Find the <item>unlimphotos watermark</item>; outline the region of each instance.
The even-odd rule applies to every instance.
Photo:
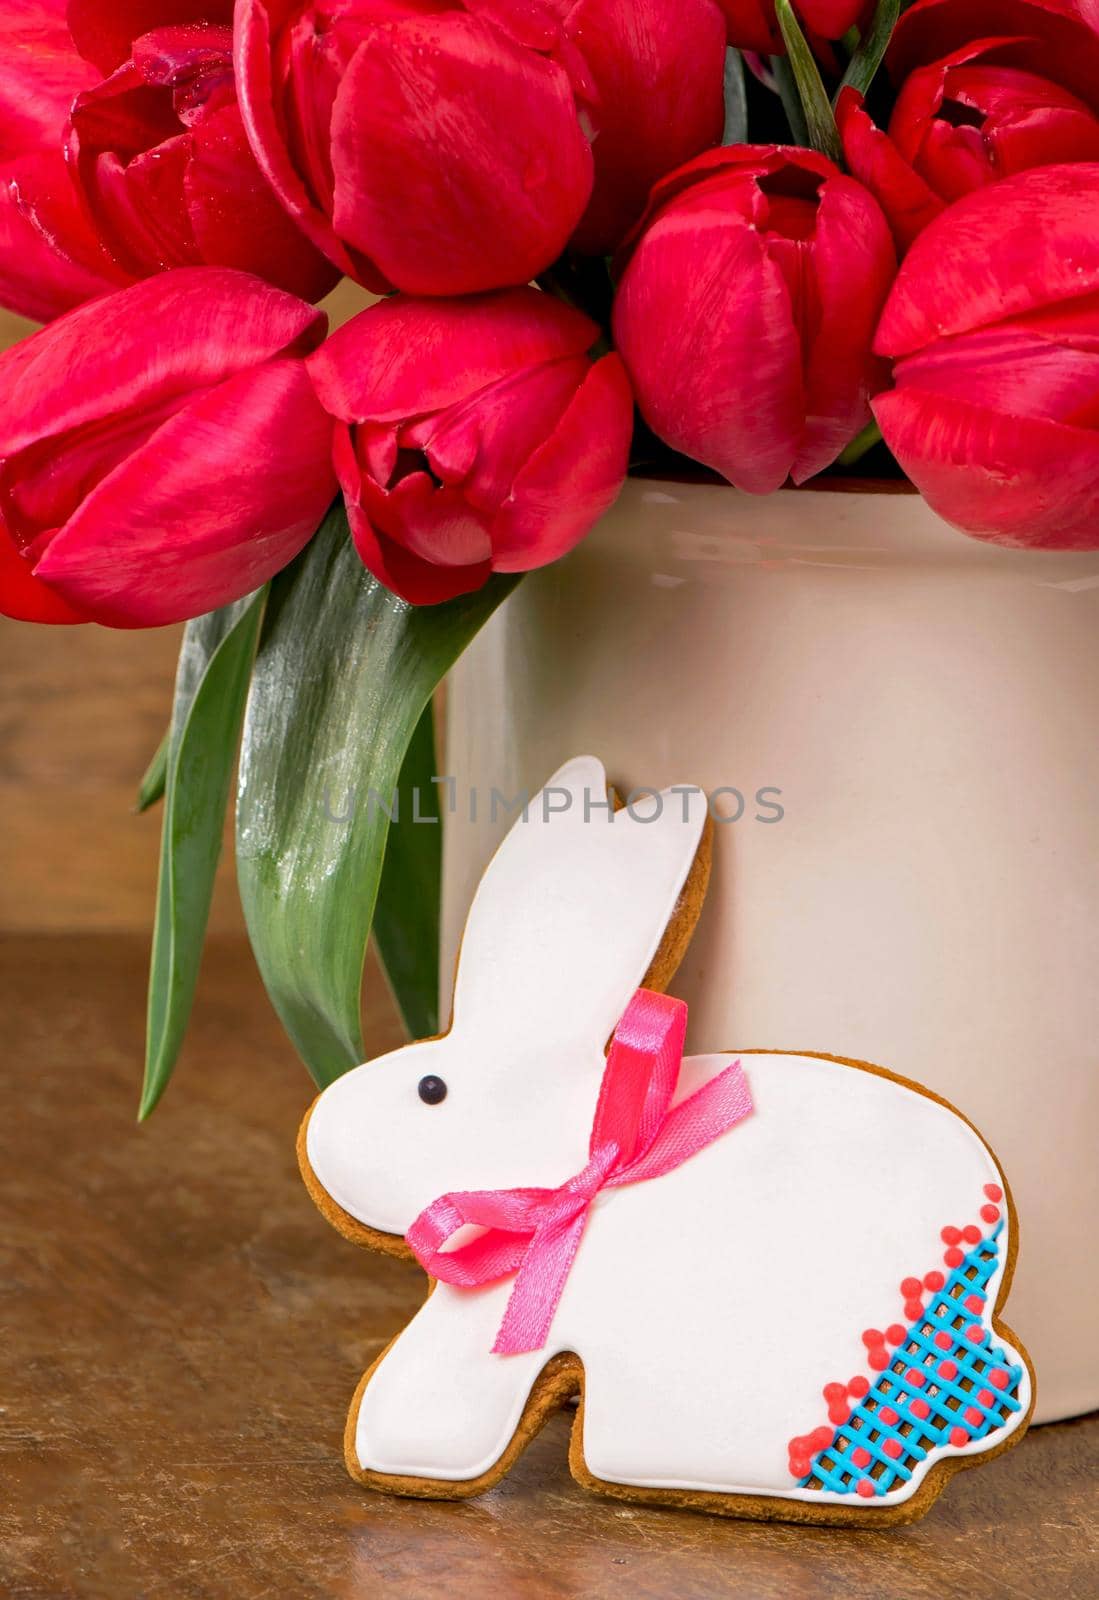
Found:
[[[599,819],[611,823],[621,811],[638,823],[651,824],[667,814],[689,820],[700,796],[704,796],[708,813],[715,823],[725,825],[747,820],[766,825],[781,823],[786,814],[782,788],[770,784],[749,790],[733,785],[723,785],[706,792],[692,786],[676,785],[663,789],[642,784],[620,798],[610,798],[605,794],[550,785],[534,793],[522,790],[511,796],[495,785],[487,789],[474,785],[461,789],[453,776],[432,777],[430,788],[395,789],[386,794],[374,788],[354,789],[337,799],[326,787],[322,801],[325,818],[334,825],[347,826],[365,809],[368,818],[383,817],[390,823],[438,826],[445,815],[462,815],[472,823],[523,822],[542,820],[582,807],[585,822]]]

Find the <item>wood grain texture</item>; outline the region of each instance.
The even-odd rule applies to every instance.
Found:
[[[141,1048],[145,939],[118,936],[12,936],[0,943],[8,1114],[0,1123],[4,1338],[0,1343],[0,1592],[14,1600],[283,1600],[436,1600],[470,1597],[777,1600],[1093,1600],[1097,1558],[1099,1419],[1036,1429],[1009,1455],[955,1481],[924,1522],[908,1529],[859,1533],[741,1524],[592,1500],[567,1475],[567,1419],[553,1419],[503,1484],[479,1501],[445,1505],[367,1494],[346,1478],[339,1443],[354,1382],[423,1298],[423,1277],[415,1267],[353,1250],[316,1215],[295,1171],[294,1132],[311,1090],[275,1023],[240,939],[216,939],[179,1077],[155,1120],[140,1132],[132,1124]],[[366,1020],[372,1050],[397,1043],[396,1025],[379,979],[370,979]]]

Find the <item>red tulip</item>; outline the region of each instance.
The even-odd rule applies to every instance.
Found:
[[[93,620],[119,626],[152,626],[198,615],[253,591],[291,560],[314,533],[336,489],[331,463],[332,424],[318,404],[302,357],[325,336],[324,314],[263,282],[226,269],[204,268],[163,274],[78,308],[0,357],[0,613],[41,621]]]
[[[1018,68],[998,64],[1002,51],[1012,54],[1016,41],[982,40],[963,47],[930,66],[915,70],[902,86],[886,136],[873,125],[854,89],[843,90],[837,113],[848,168],[876,195],[892,225],[899,248],[906,249],[920,230],[950,202],[973,189],[1031,167],[1071,161],[1099,159],[1099,119],[1082,101],[1054,82]]]
[[[868,192],[812,150],[743,145],[698,158],[655,189],[647,218],[621,281],[614,312],[615,335],[646,421],[667,444],[720,472],[740,489],[762,494],[778,488],[791,476],[800,483],[829,465],[869,417],[868,398],[882,374],[871,354],[872,333],[896,267],[886,219]]]
[[[894,359],[895,388],[874,400],[874,410],[886,442],[933,509],[964,531],[1005,545],[1085,549],[1099,547],[1099,163],[1037,168],[965,196],[931,223],[911,247],[885,308],[876,340],[878,352]]]
[[[104,80],[83,91],[73,104],[68,136],[69,162],[101,240],[129,278],[141,277],[170,267],[209,264],[249,270],[306,299],[320,299],[337,281],[338,272],[293,224],[260,172],[247,141],[234,90],[231,29],[203,22],[157,28],[134,39],[123,62]],[[188,8],[159,0],[128,6],[132,27]],[[104,13],[108,39],[118,0],[83,0],[80,9],[86,27],[96,12]]]
[[[65,26],[63,0],[9,0],[0,17],[0,305],[38,321],[46,321],[125,279],[103,252],[79,206],[66,171],[62,148],[62,131],[72,98],[96,79],[94,71],[75,54]]]
[[[393,286],[414,294],[458,294],[529,282],[553,262],[580,224],[583,247],[602,252],[638,217],[651,182],[682,158],[720,139],[724,47],[715,0],[443,0],[237,0],[236,70],[247,129],[259,162],[288,210],[341,269],[375,290]]]
[[[774,0],[719,0],[726,17],[729,45],[764,54],[785,54],[786,47],[775,13]],[[867,9],[866,0],[793,0],[793,7],[807,34],[825,40],[839,40],[860,18]]]
[[[370,308],[332,336],[308,363],[321,401],[337,420],[335,459],[357,549],[366,566],[398,595],[415,604],[433,604],[479,588],[493,572],[522,572],[557,559],[573,547],[616,498],[625,478],[633,419],[632,397],[620,360],[611,354],[593,363],[587,354],[599,331],[586,317],[531,287],[453,301],[393,298]]]
[[[939,61],[952,52],[984,39],[1011,40],[998,52],[997,61],[1046,78],[1070,90],[1099,112],[1099,9],[1094,0],[919,0],[903,11],[893,37],[887,59],[894,82],[903,83],[916,68]]]

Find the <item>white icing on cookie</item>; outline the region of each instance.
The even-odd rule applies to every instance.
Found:
[[[500,1460],[542,1366],[558,1351],[576,1352],[585,1368],[584,1456],[592,1474],[622,1484],[860,1504],[858,1497],[800,1485],[789,1469],[788,1441],[828,1420],[823,1385],[872,1372],[862,1332],[901,1320],[900,1281],[942,1265],[944,1224],[972,1222],[986,1186],[1002,1187],[1002,1178],[981,1139],[954,1112],[891,1079],[830,1061],[800,1055],[744,1054],[755,1113],[662,1178],[598,1195],[544,1350],[517,1357],[490,1354],[512,1282],[471,1291],[440,1285],[380,1363],[362,1397],[354,1435],[361,1468],[443,1481],[478,1477]],[[423,1207],[450,1189],[556,1185],[584,1167],[607,1038],[653,957],[694,858],[704,819],[704,802],[666,804],[659,822],[585,820],[580,793],[602,794],[602,767],[580,759],[552,780],[574,803],[514,827],[477,894],[461,956],[452,1033],[442,1040],[418,1043],[350,1073],[323,1094],[310,1119],[306,1150],[315,1175],[340,1206],[367,1225],[403,1233]],[[935,1460],[987,1449],[1021,1423],[1030,1407],[1029,1377],[1021,1357],[995,1337],[1017,1374],[1017,1408],[998,1431],[975,1443],[935,1448],[873,1506],[893,1504],[913,1495]],[[679,1098],[734,1059],[723,1054],[685,1060]],[[973,1318],[988,1327],[1009,1249],[1004,1221],[983,1311]],[[442,1104],[424,1105],[416,1085],[429,1072],[448,1084]]]

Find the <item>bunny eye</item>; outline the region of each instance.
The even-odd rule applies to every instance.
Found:
[[[428,1105],[437,1105],[445,1099],[447,1094],[447,1085],[440,1077],[433,1075],[426,1075],[420,1080],[417,1091],[421,1100]]]

